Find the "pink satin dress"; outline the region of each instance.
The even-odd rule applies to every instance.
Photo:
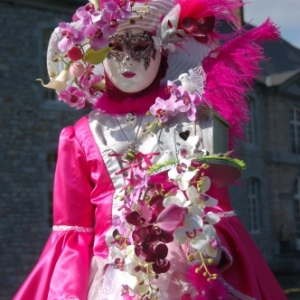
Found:
[[[121,168],[117,157],[111,157],[110,152],[121,153],[128,145],[128,141],[135,138],[140,152],[145,153],[157,151],[156,139],[151,137],[146,141],[135,132],[125,131],[126,137],[120,131],[113,117],[93,111],[90,115],[79,120],[74,126],[65,128],[61,133],[59,145],[59,153],[55,175],[54,196],[54,224],[52,232],[37,264],[14,298],[14,300],[85,300],[123,299],[119,296],[120,284],[125,281],[130,282],[131,278],[114,271],[107,259],[109,255],[109,249],[107,245],[107,234],[111,228],[118,206],[115,197],[116,191],[124,186],[124,178],[117,171]],[[282,300],[286,298],[270,270],[242,224],[236,216],[230,204],[227,188],[211,187],[210,194],[219,200],[219,206],[213,210],[221,216],[221,220],[217,225],[217,230],[222,242],[223,248],[227,258],[227,262],[222,273],[222,281],[230,293],[229,299],[250,300]],[[185,283],[182,287],[175,284],[174,277],[185,277],[187,269],[179,246],[174,244],[174,258],[177,262],[176,270],[171,270],[162,277],[161,283],[163,292],[160,299],[184,299],[184,293],[189,289],[193,295],[193,288],[183,279]],[[118,122],[122,125],[124,121],[124,116],[117,116]],[[142,122],[147,122],[147,116]]]

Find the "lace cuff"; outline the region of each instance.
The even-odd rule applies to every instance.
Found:
[[[73,230],[78,232],[89,233],[93,232],[93,228],[85,227],[76,226],[60,225],[54,225],[52,228],[53,231],[69,231]]]

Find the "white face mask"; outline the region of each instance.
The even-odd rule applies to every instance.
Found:
[[[134,29],[125,29],[113,35],[109,38],[110,46],[113,48],[106,59],[104,60],[103,64],[108,77],[116,88],[124,92],[129,93],[133,93],[141,91],[149,86],[153,81],[157,74],[160,65],[161,57],[161,53],[155,49],[153,40],[151,34],[138,28]]]

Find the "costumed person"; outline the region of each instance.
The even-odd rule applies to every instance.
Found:
[[[242,136],[242,129],[247,119],[247,104],[244,97],[259,69],[258,64],[264,56],[259,42],[278,38],[278,32],[270,20],[250,31],[235,27],[232,34],[225,36],[218,32],[219,22],[226,21],[233,26],[236,22],[234,11],[243,4],[238,0],[151,0],[147,1],[105,0],[90,2],[77,10],[72,23],[60,23],[51,36],[47,59],[50,81],[45,87],[56,89],[59,99],[77,109],[92,105],[93,111],[74,125],[63,129],[60,138],[54,188],[54,223],[53,230],[37,264],[14,298],[16,300],[52,300],[157,299],[180,300],[197,299],[282,300],[286,298],[260,253],[234,212],[228,194],[228,186],[239,178],[244,168],[243,162],[229,156],[234,139]],[[229,145],[224,154],[217,153],[217,142],[227,136],[229,131]],[[214,126],[223,128],[224,136],[213,137]]]

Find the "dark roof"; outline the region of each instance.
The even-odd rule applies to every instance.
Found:
[[[265,76],[291,71],[300,70],[300,49],[293,46],[283,39],[281,37],[278,41],[266,42],[263,45],[266,57],[271,59],[262,62],[261,65],[263,68],[263,73]]]

